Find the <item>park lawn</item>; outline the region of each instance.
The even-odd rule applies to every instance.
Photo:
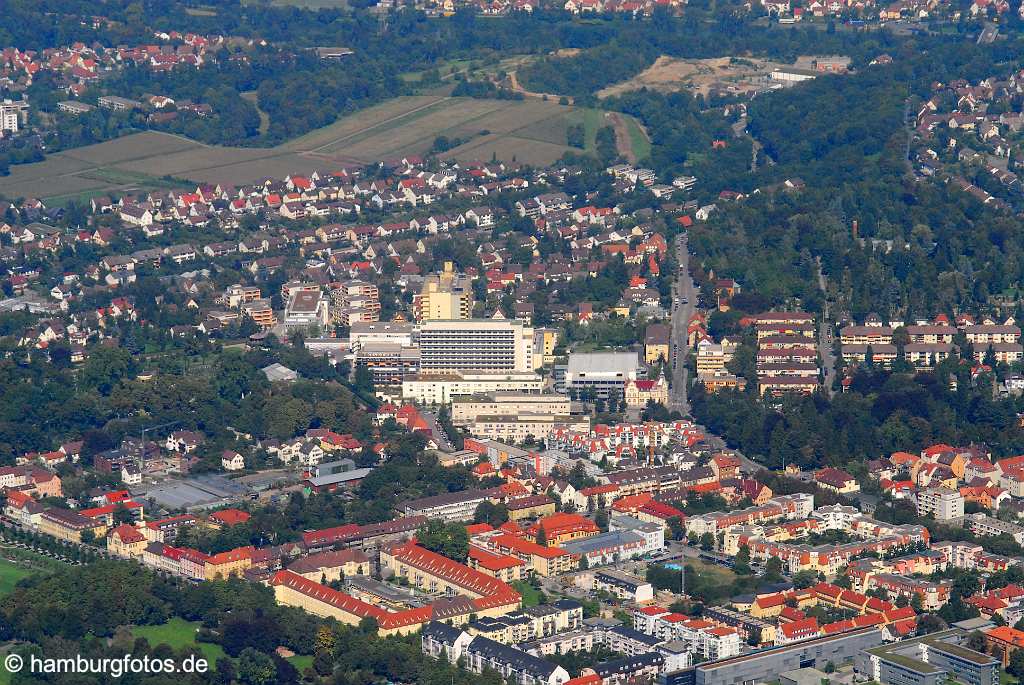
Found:
[[[300,675],[305,669],[312,667],[313,661],[313,655],[296,655],[286,659],[299,671]]]
[[[166,644],[176,650],[188,646],[196,646],[206,658],[211,669],[214,667],[217,659],[227,656],[221,646],[213,643],[200,642],[196,641],[196,631],[200,625],[199,622],[190,622],[176,616],[166,623],[161,625],[132,627],[132,633],[134,637],[145,637],[151,645]]]
[[[0,559],[0,597],[10,593],[14,588],[18,581],[33,574],[32,570],[14,564],[4,559]]]
[[[524,608],[535,606],[541,603],[541,591],[533,587],[527,581],[516,581],[511,584],[522,596],[522,604]]]

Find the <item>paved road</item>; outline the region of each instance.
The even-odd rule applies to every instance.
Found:
[[[437,444],[440,451],[450,453],[456,450],[449,440],[447,434],[438,422],[435,414],[430,412],[421,412],[421,415],[427,423],[431,431],[431,436]]]
[[[834,394],[832,387],[835,376],[835,356],[833,348],[833,338],[830,307],[828,300],[827,280],[821,268],[820,256],[818,260],[818,281],[819,287],[825,297],[825,304],[823,308],[822,319],[819,323],[818,338],[818,349],[824,372],[824,385],[825,391],[830,398]]]
[[[687,349],[687,323],[695,310],[697,295],[688,267],[689,257],[687,238],[684,234],[677,237],[676,246],[679,271],[673,290],[673,309],[671,323],[671,338],[673,366],[671,376],[669,410],[679,410],[683,415],[689,415],[690,407],[687,396],[688,374],[685,365],[685,357]]]

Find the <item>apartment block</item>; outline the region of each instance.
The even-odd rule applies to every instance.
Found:
[[[446,262],[443,270],[440,274],[428,275],[425,279],[420,293],[414,296],[413,307],[416,320],[422,322],[440,320],[470,319],[474,303],[473,296],[472,281],[467,275],[455,273],[451,262]]]
[[[533,329],[520,321],[499,319],[471,319],[467,320],[429,320],[419,327],[418,340],[421,356],[421,367],[425,373],[449,373],[466,371],[487,372],[530,372],[534,370],[533,349]]]
[[[937,488],[928,488],[920,491],[917,496],[917,507],[919,516],[930,516],[937,521],[948,521],[962,518],[964,514],[964,499],[960,492],[942,487]]]

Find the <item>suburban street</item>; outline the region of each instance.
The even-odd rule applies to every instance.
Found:
[[[688,374],[685,363],[685,355],[687,348],[687,323],[695,310],[697,294],[688,269],[689,254],[686,234],[682,234],[676,238],[677,259],[679,264],[678,276],[674,286],[671,331],[672,361],[673,365],[672,369],[669,402],[669,409],[679,411],[685,415],[689,414],[690,408],[687,396]]]
[[[687,395],[688,373],[685,363],[685,356],[688,349],[687,342],[687,323],[696,309],[697,291],[688,269],[689,254],[686,234],[681,234],[676,240],[679,269],[674,288],[674,297],[671,327],[671,338],[673,361],[669,399],[669,410],[679,410],[684,416],[689,416],[690,406]],[[722,438],[699,426],[705,432],[707,444],[714,449],[725,449],[729,447]],[[737,452],[741,462],[741,469],[749,474],[764,468]],[[831,355],[831,342],[827,352]]]
[[[818,257],[818,281],[820,289],[826,297],[821,320],[818,324],[818,350],[824,374],[823,385],[825,392],[830,398],[833,394],[832,386],[835,374],[835,356],[833,348],[833,335],[828,297],[827,280],[821,268],[821,261]]]

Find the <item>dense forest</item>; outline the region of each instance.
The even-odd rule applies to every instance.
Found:
[[[1024,452],[1024,435],[1018,423],[1019,399],[992,399],[991,380],[972,385],[969,370],[952,358],[932,372],[915,374],[888,373],[877,369],[856,370],[849,392],[836,394],[831,400],[821,394],[805,397],[789,397],[773,407],[759,401],[755,393],[725,392],[705,396],[698,384],[692,397],[695,415],[714,432],[723,435],[729,444],[774,470],[792,462],[806,469],[828,465],[850,467],[851,462],[864,461],[900,450],[916,452],[933,443],[960,445],[985,443],[1000,457]],[[957,390],[950,390],[949,375],[958,378]]]
[[[825,77],[752,101],[748,128],[776,164],[761,166],[755,179],[764,191],[739,203],[722,203],[712,221],[691,231],[691,241],[700,256],[699,276],[708,273],[736,278],[747,290],[767,296],[774,305],[789,303],[815,310],[820,307],[816,260],[826,278],[828,296],[839,306],[832,313],[860,320],[868,313],[909,318],[959,310],[988,311],[994,296],[1004,294],[1024,277],[1020,220],[982,203],[940,182],[915,180],[910,174],[903,114],[908,104],[927,96],[931,83],[959,76],[974,81],[1004,68],[984,60],[1005,60],[1008,55],[999,47],[989,54],[970,44],[962,49],[936,47],[922,54],[901,53],[899,62],[891,66],[873,66],[846,77]],[[782,192],[780,182],[799,178],[807,184],[803,190]]]

